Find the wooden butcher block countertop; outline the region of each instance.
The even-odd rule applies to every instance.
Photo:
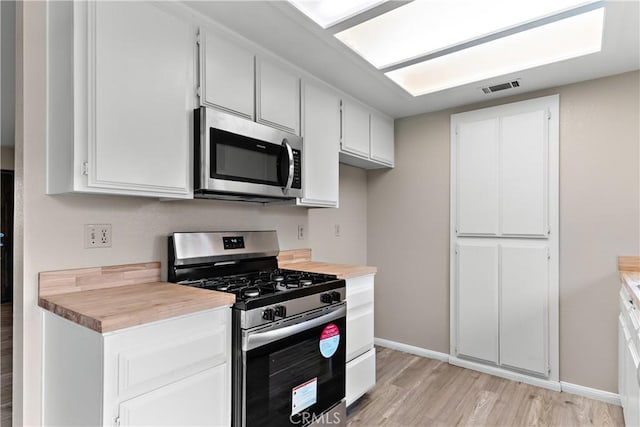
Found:
[[[622,257],[618,257],[618,262],[620,277],[623,284],[632,298],[636,306],[640,308],[640,257],[626,256]]]
[[[201,289],[160,281],[160,262],[147,263],[39,273],[39,306],[76,323],[101,333],[114,331],[134,326],[209,309],[232,305],[236,297],[232,294]]]
[[[311,249],[300,249],[296,250],[281,251],[278,257],[278,263],[280,268],[289,269],[319,273],[336,275],[339,279],[344,279],[362,276],[376,273],[378,268],[370,266],[361,266],[311,261]]]

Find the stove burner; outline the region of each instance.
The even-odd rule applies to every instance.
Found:
[[[277,275],[273,277],[273,280],[276,282],[283,282],[285,279],[285,277],[280,275]]]
[[[247,298],[251,298],[256,297],[260,295],[260,290],[259,288],[251,287],[252,288],[247,288],[243,290],[242,289],[242,293],[243,297]]]
[[[313,282],[312,281],[312,280],[307,279],[303,279],[299,281],[300,285],[304,287],[311,286]]]

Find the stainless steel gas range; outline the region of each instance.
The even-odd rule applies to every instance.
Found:
[[[345,384],[346,327],[345,281],[329,275],[279,269],[277,261],[279,246],[276,231],[173,233],[169,238],[169,281],[185,285],[236,294],[236,302],[232,310],[232,426],[269,426],[346,425]]]

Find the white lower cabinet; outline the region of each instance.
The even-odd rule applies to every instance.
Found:
[[[456,249],[456,293],[455,310],[456,314],[455,355],[506,368],[529,373],[541,377],[548,377],[550,373],[549,352],[549,251],[547,242],[514,241],[508,243],[475,239],[470,241],[459,240]]]
[[[224,307],[108,333],[101,334],[48,312],[44,312],[44,346],[43,419],[45,425],[77,425],[128,426],[194,425],[229,426],[231,405],[230,380],[231,367],[230,358],[230,308]]]
[[[374,387],[376,381],[374,335],[374,274],[346,279],[347,309],[346,319],[347,323],[346,361],[346,402],[348,406]]]
[[[619,318],[619,346],[618,350],[619,354],[619,382],[618,386],[619,390],[620,398],[623,409],[625,425],[631,427],[635,427],[640,426],[640,354],[638,344],[640,340],[640,317],[638,310],[632,302],[624,289],[620,292],[621,312]]]

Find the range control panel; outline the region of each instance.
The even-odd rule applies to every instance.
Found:
[[[245,248],[244,237],[242,236],[231,236],[229,237],[223,237],[223,245],[225,250],[236,249],[243,249]]]

